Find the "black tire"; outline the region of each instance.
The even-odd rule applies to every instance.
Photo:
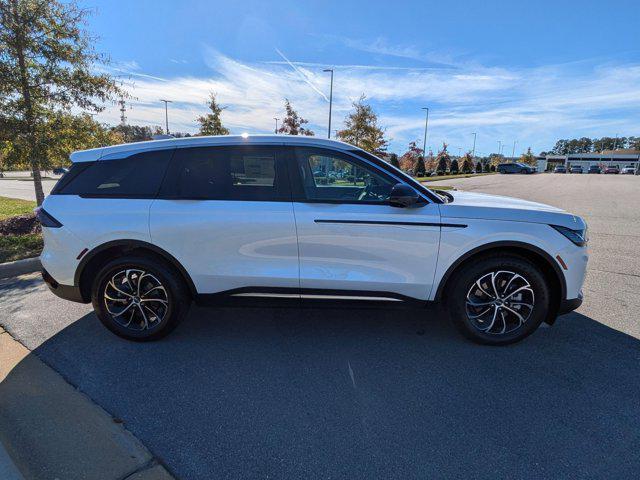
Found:
[[[104,265],[95,277],[91,292],[91,299],[96,314],[105,327],[120,337],[134,341],[150,341],[160,339],[169,333],[181,322],[188,312],[191,300],[188,290],[182,278],[169,266],[163,262],[153,258],[142,256],[130,256],[116,259]],[[109,307],[114,312],[120,312],[113,307],[124,308],[133,302],[128,311],[120,316],[109,313]],[[136,294],[136,280],[141,282],[138,296]],[[147,297],[140,295],[150,288]],[[123,278],[128,276],[129,282]],[[166,306],[163,302],[166,296]],[[111,279],[115,279],[110,286]],[[160,287],[155,283],[159,281]],[[130,324],[126,325],[128,319]]]
[[[550,292],[545,276],[537,266],[526,258],[509,254],[498,254],[463,264],[454,274],[447,286],[446,305],[453,323],[464,336],[477,343],[489,345],[505,345],[521,341],[535,331],[547,316],[550,305]],[[503,272],[495,275],[494,280],[497,284],[496,288],[505,300],[499,298],[490,306],[475,307],[468,302],[468,294],[475,304],[483,300],[492,303],[491,294],[496,295],[493,291],[480,288],[476,282],[482,280],[480,287],[486,282],[490,281],[492,272]],[[469,318],[485,311],[485,307],[490,309],[475,320]],[[511,273],[515,274],[514,283],[507,285]],[[521,319],[514,314],[514,309],[525,321],[520,324]],[[484,331],[487,325],[491,325],[493,319],[495,325]],[[508,295],[522,287],[519,293]],[[500,291],[506,285],[505,293]],[[530,303],[534,308],[524,306]]]

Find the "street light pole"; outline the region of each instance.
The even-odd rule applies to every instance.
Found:
[[[514,140],[513,144],[512,155],[512,159],[514,159],[515,155],[515,149],[517,141],[518,140]]]
[[[502,141],[498,141],[498,145],[499,147],[498,151],[498,155],[501,155],[502,147]]]
[[[275,134],[279,133],[278,132],[278,121],[279,119],[275,117],[274,116],[275,124]]]
[[[331,128],[332,106],[332,98],[333,84],[334,70],[332,69],[326,69],[322,71],[325,72],[330,72],[331,74],[330,88],[329,111],[328,132],[328,137],[330,140],[331,136]]]
[[[475,151],[476,143],[477,133],[473,133],[474,138],[472,154],[472,158],[475,158]]]
[[[172,103],[172,100],[160,99],[160,101],[164,102],[165,108],[165,120],[166,134],[169,135],[168,118],[168,103]]]
[[[427,107],[422,107],[422,110],[426,110],[425,130],[424,134],[423,147],[423,158],[426,158],[426,145],[428,128],[429,108]]]

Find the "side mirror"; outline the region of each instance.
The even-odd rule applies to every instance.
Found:
[[[420,199],[418,192],[408,185],[402,183],[398,183],[393,187],[388,200],[391,206],[402,208],[413,207]]]

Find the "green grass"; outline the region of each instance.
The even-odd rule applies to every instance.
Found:
[[[0,220],[2,220],[13,216],[27,214],[32,212],[36,205],[36,203],[32,201],[22,200],[9,198],[0,196]]]
[[[432,190],[450,190],[455,188],[451,186],[435,186],[433,187],[427,187],[430,188]]]
[[[43,240],[41,234],[16,235],[0,235],[0,263],[8,262],[38,256],[43,248]],[[9,198],[0,196],[0,221],[14,216],[32,213],[36,205],[34,201],[29,201]]]
[[[16,235],[0,236],[0,263],[8,262],[37,256],[39,255],[43,247],[43,240],[41,234],[29,234],[25,235]]]
[[[430,182],[443,180],[474,177],[477,176],[492,175],[497,172],[487,172],[485,173],[458,174],[456,175],[445,175],[430,177],[416,177],[416,180],[423,182]]]

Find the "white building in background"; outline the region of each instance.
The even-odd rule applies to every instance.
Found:
[[[567,169],[575,165],[582,166],[585,173],[591,165],[597,165],[604,169],[606,167],[611,165],[617,166],[621,169],[627,166],[632,166],[636,172],[640,169],[640,150],[623,149],[612,151],[604,151],[601,153],[588,153],[561,155],[549,155],[537,157],[538,166],[537,171],[542,172],[553,169],[556,165],[565,165]]]

